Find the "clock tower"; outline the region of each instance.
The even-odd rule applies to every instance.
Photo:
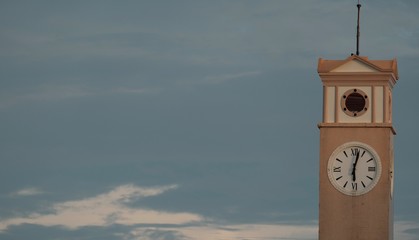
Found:
[[[367,57],[357,55],[353,55],[343,60],[334,60],[318,59],[318,72],[323,84],[323,120],[318,125],[320,132],[320,165],[319,188],[319,240],[386,240],[393,239],[393,137],[395,133],[392,123],[392,90],[398,79],[397,60],[371,60]]]

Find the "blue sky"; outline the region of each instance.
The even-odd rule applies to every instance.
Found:
[[[318,58],[345,59],[355,50],[356,16],[356,0],[255,1],[237,0],[186,1],[0,1],[0,163],[0,239],[135,239],[140,240],[317,239],[319,138],[317,123],[321,121],[322,86],[316,70]],[[361,2],[361,54],[373,59],[398,59],[400,79],[393,91],[393,120],[397,135],[395,139],[395,238],[402,240],[419,239],[419,191],[417,187],[417,144],[419,113],[415,105],[419,81],[419,2],[411,0],[370,0]]]

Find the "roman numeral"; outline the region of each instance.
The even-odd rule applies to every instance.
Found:
[[[338,167],[333,167],[333,172],[341,172],[341,167],[340,166]]]
[[[357,183],[355,182],[356,183],[352,183],[352,188],[353,190],[357,190]]]
[[[351,154],[352,156],[356,156],[359,151],[359,149],[357,148],[351,148]]]
[[[371,172],[375,172],[376,171],[376,167],[368,167],[368,171]]]
[[[343,163],[342,162],[340,159],[336,158],[336,161]]]

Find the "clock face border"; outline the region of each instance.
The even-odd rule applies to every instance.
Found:
[[[375,150],[370,146],[362,142],[352,141],[353,142],[348,142],[341,145],[335,149],[329,158],[327,168],[328,178],[331,183],[334,187],[336,189],[340,192],[346,195],[351,196],[359,196],[367,193],[373,189],[376,186],[380,179],[382,171],[381,159]],[[335,178],[333,171],[333,167],[336,160],[336,156],[345,149],[357,147],[362,148],[368,151],[372,156],[375,162],[376,172],[374,178],[370,184],[361,190],[350,190],[346,189],[339,184]]]

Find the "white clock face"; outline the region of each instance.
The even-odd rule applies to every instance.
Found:
[[[355,196],[367,193],[369,191],[376,185],[381,175],[381,162],[377,153],[369,146],[363,143],[357,142],[349,142],[337,148],[333,153],[329,159],[328,166],[328,176],[330,181],[337,190],[347,195]]]

